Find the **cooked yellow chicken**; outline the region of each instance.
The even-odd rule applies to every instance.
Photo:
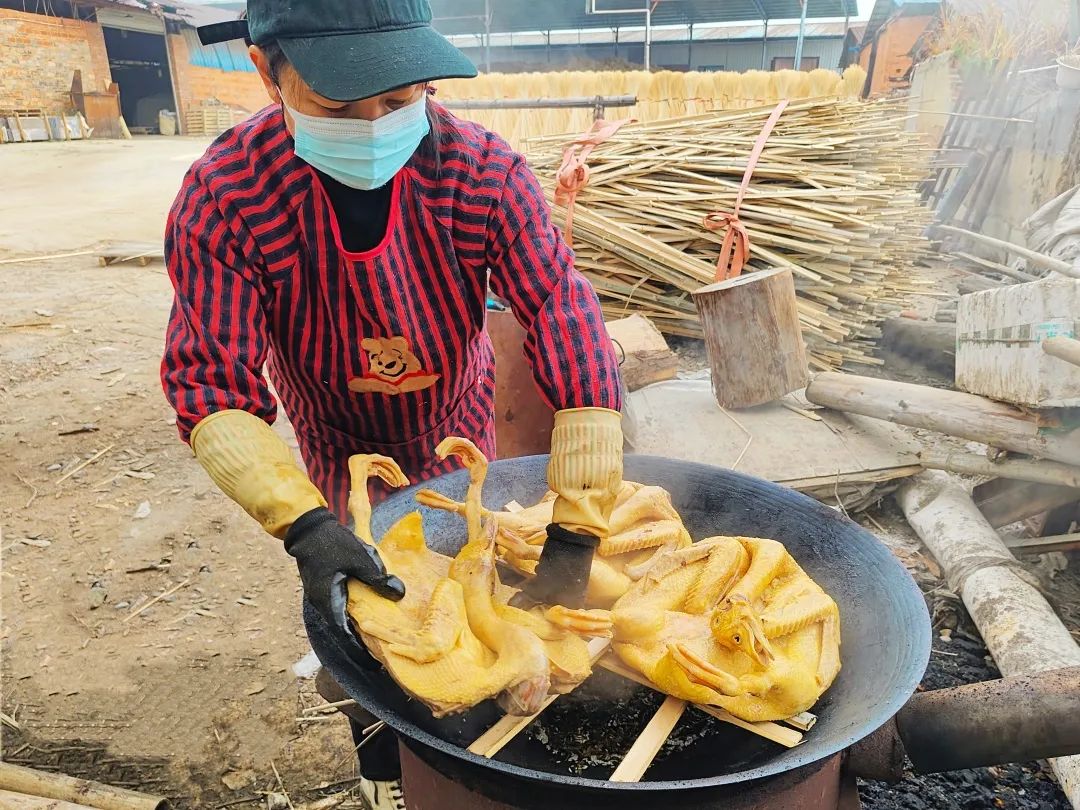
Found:
[[[690,546],[691,540],[671,502],[670,495],[660,487],[624,482],[610,520],[610,536],[601,540],[593,562],[585,598],[587,607],[609,608],[640,578],[662,551],[674,550]],[[499,524],[497,539],[503,561],[524,575],[532,575],[542,552],[547,526],[551,523],[554,494],[549,492],[539,503],[520,511],[491,513],[485,509],[484,515],[495,514]],[[421,490],[416,499],[423,505],[464,514],[466,506],[431,490]]]
[[[610,635],[610,619],[604,614],[555,608],[525,612],[506,605],[516,591],[501,585],[496,575],[494,554],[497,521],[480,515],[480,493],[487,467],[486,458],[465,439],[447,439],[436,450],[442,459],[456,453],[470,470],[470,483],[464,510],[470,539],[454,560],[426,548],[420,515],[414,512],[392,526],[378,547],[388,572],[402,578],[407,594],[399,603],[386,600],[358,581],[349,582],[349,613],[366,646],[404,690],[429,706],[437,717],[465,709],[494,697],[508,713],[529,714],[536,712],[550,691],[566,691],[590,675],[588,649],[580,635]],[[354,484],[349,504],[359,537],[373,543],[370,527],[371,508],[365,481],[374,474],[390,485],[399,487],[409,483],[395,462],[386,457],[367,455],[350,458],[350,471]]]
[[[804,572],[780,543],[766,539],[715,537],[686,548],[662,552],[647,573],[617,602],[612,611],[615,634],[614,649],[625,663],[643,674],[663,692],[692,702],[719,706],[747,721],[783,720],[811,708],[839,673],[839,611],[834,601]]]

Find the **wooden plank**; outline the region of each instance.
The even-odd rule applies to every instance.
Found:
[[[640,780],[678,723],[687,707],[687,702],[668,695],[608,780],[615,782],[636,782]]]
[[[810,731],[816,723],[818,719],[816,715],[809,712],[803,712],[782,722],[804,732]]]
[[[648,318],[636,314],[629,317],[608,321],[606,327],[619,355],[621,376],[628,391],[635,391],[648,385],[674,378],[678,372],[679,362],[677,355],[672,352],[662,334]]]
[[[1044,513],[1058,507],[1080,500],[1080,489],[1001,478],[974,487],[973,497],[982,514],[993,527],[998,528]]]
[[[527,716],[518,716],[506,715],[468,746],[467,751],[489,759],[493,757],[531,723],[561,695],[548,695],[538,712]]]
[[[830,503],[835,485],[846,483],[874,483],[915,474],[921,470],[917,456],[919,447],[903,428],[875,419],[818,408],[812,411],[821,421],[810,419],[776,402],[733,414],[745,431],[717,407],[707,380],[672,380],[632,393],[627,401],[634,430],[631,443],[635,452],[730,467],[747,445],[748,433],[754,438],[739,463],[738,470],[801,490],[828,488]],[[799,453],[790,452],[792,447],[801,448]]]
[[[1027,538],[1004,538],[1005,545],[1014,552],[1029,553],[1039,553],[1062,552],[1080,550],[1080,532],[1069,534]]]

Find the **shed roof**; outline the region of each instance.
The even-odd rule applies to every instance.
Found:
[[[492,45],[498,47],[517,47],[553,45],[606,44],[614,42],[614,31],[608,30],[567,31],[552,33],[550,39],[542,32],[498,33],[492,35]],[[728,42],[749,41],[760,42],[766,35],[765,27],[761,22],[741,25],[712,25],[694,26],[693,42],[718,41]],[[845,33],[844,22],[808,22],[805,31],[805,39],[841,39]],[[691,37],[687,25],[653,29],[652,43],[687,42]],[[767,36],[769,41],[797,39],[799,27],[797,23],[773,24],[768,25]],[[448,37],[458,47],[467,48],[478,47],[483,42],[483,34],[455,34]],[[623,44],[644,42],[644,29],[640,26],[620,31],[618,41]]]
[[[593,29],[606,29],[641,26],[644,21],[643,11],[648,1],[655,4],[651,22],[657,26],[731,22],[768,19],[776,20],[799,18],[801,9],[800,0],[545,0],[539,3],[534,0],[488,0],[491,11],[491,33]],[[474,34],[484,31],[485,0],[431,0],[435,27],[445,34]],[[807,19],[858,15],[857,0],[808,0]],[[592,1],[598,11],[619,13],[592,14],[587,10]]]

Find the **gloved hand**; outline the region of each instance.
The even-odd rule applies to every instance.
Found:
[[[582,606],[595,550],[603,537],[608,537],[610,516],[622,482],[623,442],[620,413],[601,408],[580,408],[556,412],[547,482],[557,497],[553,506],[553,518],[535,576],[524,588],[525,595],[538,602],[576,608]]]
[[[340,644],[359,643],[353,631],[346,612],[347,602],[346,578],[354,578],[372,587],[379,594],[396,602],[405,595],[404,583],[397,577],[389,575],[375,547],[361,540],[345,526],[326,508],[318,507],[304,514],[293,523],[285,536],[285,550],[296,559],[306,599],[333,629]]]
[[[192,432],[191,444],[197,459],[220,489],[276,537],[284,538],[287,552],[296,558],[306,597],[333,629],[340,647],[362,663],[371,660],[350,628],[345,612],[346,600],[345,579],[352,576],[368,584],[386,597],[399,600],[404,594],[404,584],[395,577],[389,577],[375,548],[359,539],[327,510],[323,496],[296,464],[288,447],[263,420],[245,411],[229,409],[212,414],[200,421]]]

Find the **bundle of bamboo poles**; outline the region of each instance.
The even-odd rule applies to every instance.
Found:
[[[871,353],[880,320],[902,308],[908,295],[924,286],[914,266],[929,246],[921,234],[929,217],[916,192],[923,162],[918,136],[905,131],[900,111],[892,103],[849,100],[809,100],[789,103],[768,139],[748,187],[740,214],[752,244],[749,271],[788,266],[796,278],[800,320],[815,369],[830,369],[849,363],[878,363]],[[573,207],[572,235],[577,267],[591,279],[610,318],[640,312],[670,335],[701,336],[701,328],[691,292],[713,281],[724,229],[709,231],[702,223],[710,212],[731,213],[753,145],[772,111],[771,107],[712,113],[647,124],[629,124],[595,148],[587,160],[590,176]],[[570,136],[538,138],[527,144],[528,159],[554,202],[555,178]],[[555,203],[556,223],[566,226],[567,210]]]
[[[861,67],[851,66],[842,75],[830,70],[721,72],[572,71],[517,74],[484,74],[474,79],[437,82],[437,98],[446,102],[509,99],[543,99],[606,96],[634,96],[639,100],[636,106],[607,111],[607,118],[631,117],[645,122],[718,110],[751,108],[786,98],[793,99],[829,97],[855,98],[860,94],[866,74]],[[460,117],[474,121],[499,134],[516,148],[520,148],[526,139],[587,129],[593,118],[593,109],[514,109],[510,110],[454,110]]]

